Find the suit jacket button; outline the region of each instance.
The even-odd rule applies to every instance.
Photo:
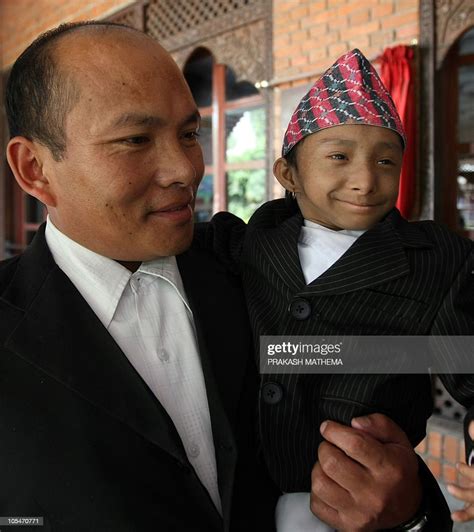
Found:
[[[263,385],[261,392],[261,396],[264,402],[271,405],[276,404],[280,402],[283,396],[283,390],[281,386],[276,383],[270,382]]]
[[[306,320],[311,314],[311,306],[309,302],[305,299],[301,298],[297,298],[289,304],[289,310],[290,313],[295,319],[300,320]]]

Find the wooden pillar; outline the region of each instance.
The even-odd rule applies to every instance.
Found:
[[[7,166],[5,150],[8,136],[4,104],[3,98],[5,87],[6,73],[0,73],[0,89],[1,93],[0,100],[0,148],[1,152],[0,157],[0,260],[5,259],[5,254],[6,206],[6,185],[5,181],[7,172]]]
[[[214,212],[225,210],[227,203],[227,197],[225,171],[225,116],[224,112],[225,96],[225,84],[226,66],[222,64],[215,64],[213,72],[213,81],[212,85],[213,97],[212,127],[213,133],[214,192],[213,203]]]

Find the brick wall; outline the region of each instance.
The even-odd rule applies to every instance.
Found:
[[[282,92],[292,88],[296,94],[300,86],[303,95],[307,87],[343,53],[357,47],[371,60],[377,58],[386,47],[391,47],[397,44],[410,44],[419,38],[419,0],[273,0],[273,78],[272,83],[274,98],[273,119],[274,158],[279,157],[288,109],[284,109]],[[283,193],[282,187],[273,180],[272,197],[280,197]]]
[[[462,424],[458,422],[432,417],[428,422],[426,438],[420,443],[416,449],[438,481],[445,483],[459,483],[462,485],[467,485],[465,479],[458,474],[455,466],[458,461],[465,462],[465,451]]]
[[[39,34],[63,22],[71,22],[90,19],[103,18],[131,4],[134,0],[96,0],[92,1],[80,0],[0,0],[0,43],[2,44],[1,65],[2,70],[9,67],[28,44]]]
[[[386,47],[398,44],[408,44],[414,39],[418,39],[419,31],[418,17],[419,13],[418,0],[273,0],[274,32],[274,79],[282,79],[306,73],[313,76],[329,67],[338,56],[356,46],[370,59],[377,57]]]

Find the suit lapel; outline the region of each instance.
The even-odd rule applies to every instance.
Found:
[[[303,288],[306,284],[300,263],[298,252],[298,240],[303,218],[299,213],[292,216],[276,227],[262,230],[257,229],[254,233],[256,238],[255,246],[250,253],[262,254],[262,259],[265,264],[270,266],[290,289],[293,292],[297,292]],[[251,262],[254,262],[255,258],[250,258]]]
[[[43,228],[41,229],[34,242],[21,258],[15,277],[3,296],[12,305],[23,310],[23,317],[6,342],[6,347],[36,366],[71,390],[161,448],[183,464],[187,461],[180,439],[168,415],[71,282],[55,264],[46,245]]]
[[[223,334],[221,329],[218,333],[217,328],[228,328],[232,323],[232,315],[223,315],[224,299],[229,299],[228,273],[219,267],[214,260],[202,253],[192,249],[176,258],[190,306],[193,312],[200,355],[205,381],[212,426],[217,465],[219,488],[222,504],[224,522],[229,524],[232,495],[237,457],[236,446],[229,417],[237,408],[241,393],[243,379],[250,351],[244,352],[231,344],[236,341],[231,337],[227,337],[227,342],[222,341],[219,350],[210,349],[211,335]],[[229,329],[234,330],[235,325]]]
[[[357,239],[351,247],[325,272],[305,288],[304,293],[310,295],[319,294],[323,295],[341,294],[372,287],[406,276],[410,271],[410,265],[405,251],[405,247],[432,247],[430,243],[421,231],[404,220],[395,208],[380,222]]]
[[[386,219],[357,239],[351,247],[323,274],[307,286],[304,292],[308,294],[321,294],[328,295],[345,293],[374,286],[405,276],[409,273],[409,266],[401,238],[394,229],[391,221]]]
[[[303,218],[299,212],[279,223],[278,216],[285,212],[278,204],[276,210],[278,226],[271,228],[255,229],[256,245],[255,249],[262,253],[264,262],[272,268],[292,292],[301,296],[341,294],[374,286],[405,276],[409,273],[410,269],[404,247],[428,247],[432,245],[421,230],[405,221],[396,209],[392,210],[385,219],[366,232],[325,272],[310,284],[306,285],[300,263],[298,252],[298,241]]]

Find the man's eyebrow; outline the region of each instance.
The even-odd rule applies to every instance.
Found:
[[[329,139],[323,139],[318,142],[321,144],[341,144],[351,146],[356,145],[357,141],[346,139],[331,138]],[[402,147],[399,143],[387,141],[379,141],[376,146],[380,148],[386,148],[398,151],[403,151]]]
[[[119,116],[111,125],[112,128],[119,128],[128,126],[157,125],[164,125],[164,120],[159,117],[140,113],[126,113]]]
[[[382,148],[386,148],[398,151],[402,151],[403,153],[403,149],[400,143],[386,141],[382,141],[378,143],[378,146]]]
[[[353,145],[357,143],[358,142],[346,139],[330,138],[328,139],[323,139],[319,140],[319,143],[322,144],[332,143],[337,144],[342,144]]]
[[[181,127],[182,127],[196,123],[197,123],[199,127],[201,123],[201,116],[198,110],[196,110],[186,117],[181,123]]]
[[[130,126],[162,126],[166,125],[166,120],[158,116],[151,115],[140,113],[126,113],[119,116],[111,125],[112,128],[120,128]],[[197,122],[200,123],[201,118],[199,112],[196,110],[183,119],[179,125],[181,127]]]

